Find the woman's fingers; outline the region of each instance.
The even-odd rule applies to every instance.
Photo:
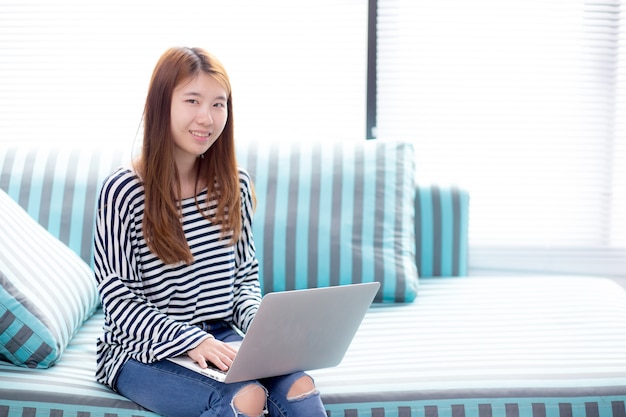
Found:
[[[198,346],[187,353],[190,358],[196,362],[203,368],[208,367],[207,362],[211,363],[221,370],[226,371],[231,366],[237,350],[231,346],[216,339],[207,339]]]

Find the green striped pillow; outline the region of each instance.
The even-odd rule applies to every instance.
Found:
[[[452,186],[427,185],[416,187],[415,208],[415,232],[417,249],[416,260],[421,279],[436,277],[462,276],[467,275],[468,263],[468,232],[469,210],[469,194],[467,190]]]
[[[414,154],[411,144],[377,141],[334,143],[240,143],[237,150],[239,163],[247,169],[254,182],[258,202],[253,227],[255,242],[264,292],[378,281],[382,284],[376,300],[380,302],[410,302],[416,297],[418,277],[415,261],[414,221]]]
[[[51,145],[21,146],[0,148],[0,188],[7,192],[29,215],[63,243],[70,248],[88,264],[93,266],[93,230],[95,218],[96,198],[104,178],[123,163],[125,159],[130,157],[130,151],[114,147],[105,148],[85,146],[67,147],[50,144]]]
[[[91,270],[88,265],[71,250],[36,222],[11,198],[0,189],[0,211],[2,215],[0,228],[0,358],[22,366],[46,368],[52,365],[59,359],[75,332],[93,312],[98,304],[98,296]]]

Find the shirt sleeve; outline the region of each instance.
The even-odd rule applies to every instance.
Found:
[[[261,300],[261,292],[259,280],[259,266],[256,256],[252,228],[253,210],[252,187],[250,178],[246,172],[240,170],[240,175],[242,230],[236,246],[235,257],[236,255],[236,272],[234,290],[234,313],[233,318],[234,324],[245,332],[250,324],[257,310]]]
[[[143,188],[136,178],[130,174],[107,179],[104,184],[99,197],[95,228],[94,251],[94,271],[105,315],[105,343],[112,346],[119,346],[131,357],[141,362],[147,363],[182,354],[198,345],[211,336],[195,326],[173,320],[143,296],[141,274],[138,264],[138,240],[136,224],[133,220],[139,210],[143,210]]]

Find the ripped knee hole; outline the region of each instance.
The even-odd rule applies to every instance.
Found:
[[[233,397],[231,404],[233,411],[236,415],[242,414],[260,416],[267,414],[267,392],[263,386],[255,384],[251,384],[245,386],[238,391]]]
[[[287,401],[296,401],[304,399],[314,395],[320,394],[316,387],[311,377],[307,376],[303,376],[294,382],[287,395]]]

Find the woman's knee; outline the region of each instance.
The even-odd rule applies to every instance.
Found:
[[[261,385],[255,384],[251,384],[245,386],[238,391],[233,398],[233,406],[235,413],[238,413],[253,417],[261,416],[265,413],[267,394],[265,390]]]
[[[305,375],[295,380],[287,394],[287,400],[296,400],[305,398],[309,396],[317,393],[317,389],[312,378],[307,375]]]

